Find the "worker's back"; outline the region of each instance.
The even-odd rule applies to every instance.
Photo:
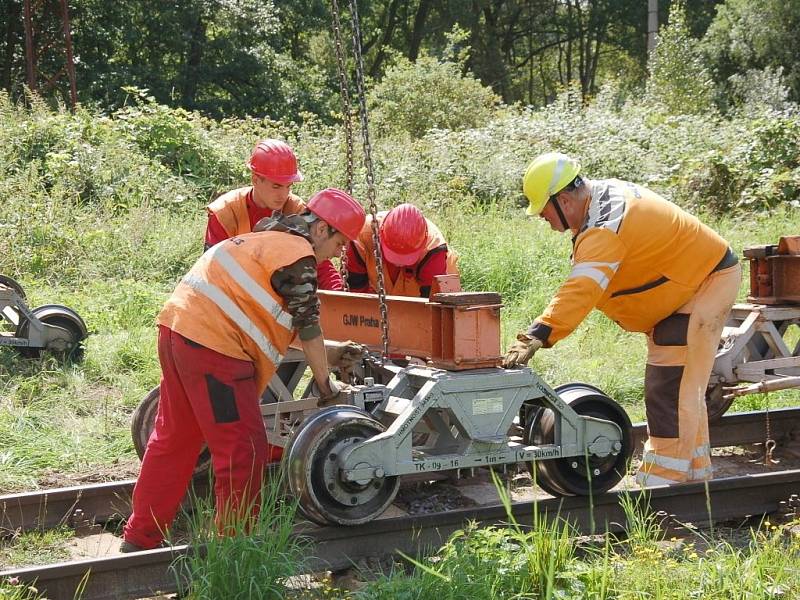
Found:
[[[725,240],[695,217],[647,189],[628,182],[611,179],[591,181],[592,197],[586,221],[575,240],[574,251],[575,262],[581,261],[583,255],[596,256],[598,247],[603,247],[602,255],[610,261],[620,264],[596,306],[629,331],[648,331],[656,323],[685,303],[726,253],[728,245]]]

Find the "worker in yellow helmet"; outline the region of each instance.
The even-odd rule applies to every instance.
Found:
[[[668,484],[709,479],[712,475],[705,396],[705,392],[725,320],[739,289],[741,269],[736,256],[724,239],[693,216],[644,187],[615,179],[591,180],[581,175],[578,160],[554,151],[535,158],[523,176],[523,190],[529,202],[526,214],[542,216],[556,232],[569,232],[573,237],[572,270],[547,307],[525,332],[521,332],[503,360],[504,367],[526,364],[540,347],[548,348],[571,333],[595,306],[626,330],[647,334],[648,354],[645,376],[645,400],[649,436],[637,480],[644,485]]]

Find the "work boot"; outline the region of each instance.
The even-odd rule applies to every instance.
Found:
[[[144,550],[144,548],[130,542],[123,540],[119,548],[119,553],[128,553],[139,552]]]

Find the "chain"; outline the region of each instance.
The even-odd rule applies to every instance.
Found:
[[[343,122],[346,141],[346,189],[349,194],[353,195],[354,177],[354,149],[351,102],[343,48],[341,30],[340,11],[337,0],[332,0],[332,7],[334,43],[337,61],[337,66],[342,106]],[[340,254],[340,271],[344,291],[349,291],[347,256],[347,245]]]
[[[376,197],[368,124],[364,75],[363,58],[361,52],[361,34],[356,0],[350,0],[350,5],[353,27],[352,36],[354,53],[356,60],[356,86],[358,95],[360,119],[367,184],[367,193],[371,218],[373,244],[377,270],[377,289],[379,301],[381,330],[383,351],[382,356],[383,360],[387,360],[389,344],[388,311],[386,301],[383,264],[381,247],[379,237]]]
[[[768,467],[773,466],[779,462],[773,459],[773,453],[776,446],[776,442],[772,437],[771,432],[769,392],[765,392],[765,397],[766,403],[765,420],[766,432],[764,465]]]

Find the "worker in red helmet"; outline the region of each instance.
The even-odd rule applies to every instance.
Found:
[[[294,151],[287,143],[276,139],[264,139],[257,143],[247,164],[251,172],[251,185],[227,192],[207,206],[208,219],[205,237],[205,249],[231,237],[251,232],[258,221],[279,211],[285,214],[298,214],[304,210],[305,205],[301,198],[291,192],[292,185],[303,180]],[[342,277],[330,261],[322,261],[318,266],[318,281],[320,289],[343,290]]]
[[[303,213],[272,219],[272,226],[262,232],[238,235],[211,247],[185,275],[158,316],[158,351],[162,372],[158,412],[133,495],[133,512],[125,527],[122,552],[153,548],[161,543],[184,496],[203,443],[207,444],[212,456],[218,525],[223,534],[234,518],[246,518],[257,510],[264,467],[274,449],[268,443],[258,401],[293,338],[298,335],[322,404],[334,403],[342,394],[338,384],[330,378],[320,321],[320,307],[317,295],[317,263],[339,254],[348,240],[358,237],[366,217],[361,205],[341,190],[326,189],[313,196]]]
[[[415,205],[404,203],[390,210],[378,213],[379,235],[383,263],[385,291],[387,295],[429,297],[434,276],[446,274],[457,274],[457,253],[448,247],[443,235],[436,225],[426,218]],[[377,288],[377,264],[375,258],[371,219],[369,216],[359,236],[348,245],[347,254],[348,282],[351,291],[374,293]]]

